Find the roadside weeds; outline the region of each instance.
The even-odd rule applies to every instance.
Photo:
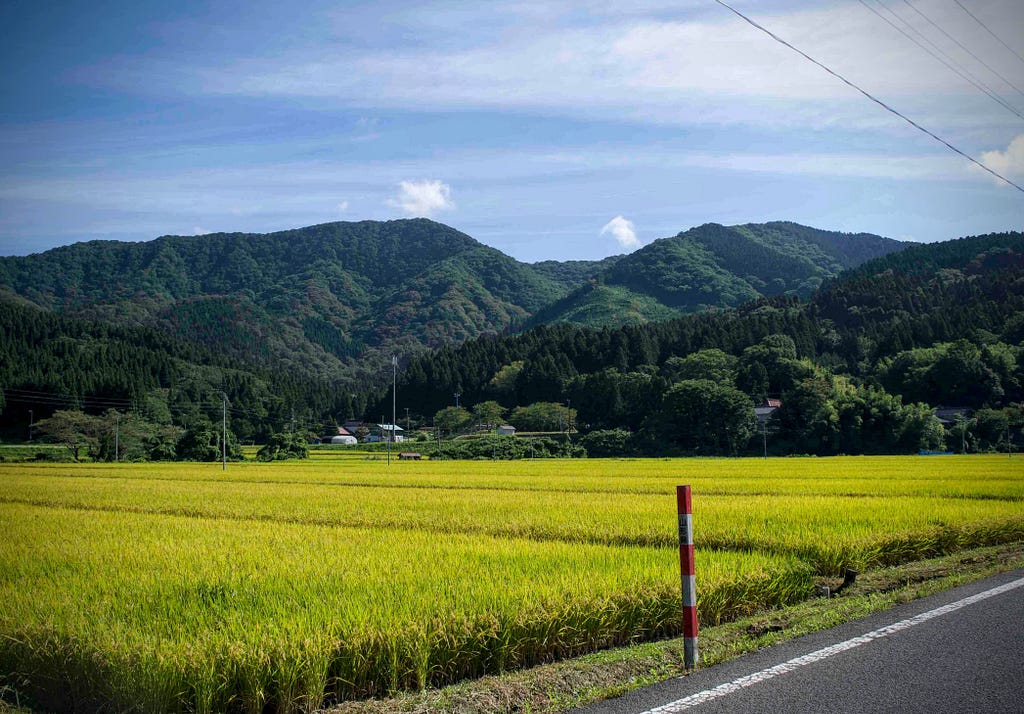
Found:
[[[682,638],[611,649],[568,660],[391,698],[343,703],[324,711],[334,714],[422,714],[441,711],[450,714],[553,714],[619,695],[685,673]],[[864,572],[858,576],[856,583],[837,597],[812,599],[784,609],[767,610],[730,623],[704,629],[700,633],[701,665],[702,669],[778,643],[854,620],[932,594],[998,573],[1024,567],[1024,541],[998,546],[974,549],[947,556]],[[841,579],[823,579],[818,585],[836,588]]]

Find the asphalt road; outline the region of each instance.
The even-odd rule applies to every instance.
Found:
[[[575,710],[579,714],[638,714],[662,707],[656,714],[675,712],[770,712],[777,714],[852,712],[859,714],[882,712],[945,714],[953,712],[976,713],[1024,713],[1024,568],[928,597],[829,630],[802,637],[684,677],[675,678],[596,705]],[[1005,590],[992,595],[991,590],[1001,587]]]

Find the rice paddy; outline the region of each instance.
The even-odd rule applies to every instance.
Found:
[[[220,464],[0,464],[0,689],[15,690],[39,707],[59,710],[300,712],[342,700],[437,685],[631,642],[677,634],[681,624],[674,488],[682,482],[693,485],[699,614],[704,625],[811,597],[821,576],[918,559],[970,547],[1024,539],[1024,460],[992,456],[742,460],[626,460],[483,462],[381,462],[323,456],[305,462]]]

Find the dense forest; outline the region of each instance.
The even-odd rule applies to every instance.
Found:
[[[272,433],[295,423],[319,428],[323,417],[332,422],[363,412],[366,396],[340,391],[328,384],[282,370],[272,371],[239,361],[151,329],[69,318],[33,306],[0,301],[0,323],[4,327],[0,342],[0,427],[8,438],[24,439],[29,421],[39,422],[60,410],[80,411],[93,416],[109,413],[132,414],[155,426],[179,426],[186,434],[204,433],[211,444],[217,441],[215,425],[221,424],[226,400],[233,438],[248,442],[265,440]]]
[[[1011,232],[917,246],[858,264],[860,253],[848,258],[855,268],[825,282],[805,300],[791,288],[732,309],[715,308],[658,322],[597,329],[568,323],[544,324],[504,337],[495,331],[429,352],[403,353],[397,388],[399,412],[415,425],[437,424],[442,434],[491,430],[505,421],[525,431],[562,432],[573,446],[548,441],[543,454],[656,454],[831,453],[900,452],[942,448],[1001,449],[1020,436],[1020,404],[1024,399],[1024,235]],[[391,412],[389,362],[381,354],[363,355],[380,377],[357,383],[296,368],[257,341],[244,350],[218,350],[191,335],[129,320],[139,301],[121,305],[122,318],[112,322],[94,302],[89,310],[50,310],[10,293],[0,301],[0,428],[9,440],[25,439],[28,425],[59,416],[68,423],[49,422],[51,437],[59,425],[88,438],[69,446],[78,457],[111,458],[110,423],[124,424],[125,441],[117,458],[218,458],[221,421],[226,415],[234,454],[240,441],[282,445],[281,433],[321,434],[350,417],[376,421]],[[172,319],[188,322],[189,306],[212,302],[215,320],[193,319],[194,327],[241,340],[248,334],[230,299],[180,302]],[[350,346],[346,333],[307,316],[302,328],[341,353]],[[553,280],[584,280],[592,263],[538,265]],[[753,408],[770,398],[782,401],[769,419],[756,420]],[[73,306],[79,298],[51,286],[44,294]],[[605,261],[600,270],[618,270],[626,258]],[[939,406],[953,409],[943,424],[934,413]],[[472,266],[481,254],[472,250],[460,264]],[[506,446],[504,454],[524,455],[526,451]],[[481,263],[472,268],[478,276],[490,269]],[[103,271],[89,264],[77,272]]]
[[[559,401],[572,406],[579,430],[603,432],[601,438],[644,453],[739,453],[757,449],[770,434],[770,449],[780,453],[854,453],[944,448],[945,435],[932,407],[957,408],[959,434],[976,449],[1001,448],[1018,432],[1024,375],[1024,235],[1010,232],[922,246],[871,261],[824,285],[806,302],[793,297],[763,298],[735,310],[711,311],[659,323],[598,330],[569,325],[543,325],[517,336],[477,340],[413,360],[398,387],[403,403],[426,417],[449,405],[456,392],[466,406],[492,400],[511,410],[530,403]],[[771,396],[783,404],[761,428],[754,421],[753,407]]]

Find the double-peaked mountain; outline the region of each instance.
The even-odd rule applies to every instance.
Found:
[[[814,229],[789,222],[728,226],[705,224],[669,238],[660,239],[615,262],[578,289],[536,314],[531,324],[562,322],[593,326],[641,324],[714,308],[735,307],[759,298],[786,295],[808,297],[826,280],[869,260],[903,249],[907,244],[871,234],[847,234]]]
[[[822,281],[865,260],[902,248],[903,244],[876,236],[830,233],[787,223],[726,227],[710,224],[655,242],[629,256],[590,261],[522,263],[450,227],[424,219],[332,223],[267,234],[222,233],[199,236],[168,236],[141,243],[90,241],[29,256],[0,258],[0,299],[31,304],[67,318],[155,330],[241,364],[328,381],[343,381],[354,387],[389,370],[388,354],[397,353],[405,360],[434,348],[514,331],[531,322],[568,321],[600,326],[652,321],[706,308],[731,306],[764,296],[810,294]]]

